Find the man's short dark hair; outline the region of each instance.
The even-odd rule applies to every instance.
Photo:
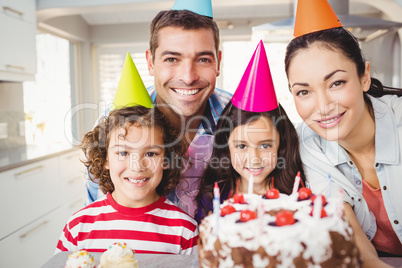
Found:
[[[213,32],[216,52],[218,56],[219,46],[219,29],[215,21],[211,18],[201,15],[195,13],[187,10],[166,10],[158,13],[152,21],[150,27],[150,48],[153,59],[155,58],[155,52],[158,46],[158,34],[161,29],[165,27],[180,27],[186,30],[207,29],[211,29]]]

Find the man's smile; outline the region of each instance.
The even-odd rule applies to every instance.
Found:
[[[176,89],[172,88],[173,91],[183,96],[193,96],[197,94],[197,93],[201,91],[201,89],[187,89],[189,90],[181,89]]]

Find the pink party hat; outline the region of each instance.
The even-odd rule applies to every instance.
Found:
[[[198,14],[212,18],[213,18],[212,7],[212,5],[211,0],[176,0],[172,8],[172,10],[188,10]]]
[[[231,100],[234,106],[242,110],[253,112],[264,112],[276,109],[278,105],[273,82],[264,46],[262,41],[260,41],[251,59],[235,92]]]

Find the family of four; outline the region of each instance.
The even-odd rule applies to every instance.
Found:
[[[285,60],[285,70],[297,110],[304,123],[296,130],[283,108],[277,102],[264,46],[260,42],[233,96],[215,87],[220,71],[219,29],[212,17],[212,9],[189,6],[190,1],[177,0],[171,11],[161,11],[153,20],[150,27],[150,48],[146,52],[149,72],[154,78],[154,86],[135,100],[116,97],[121,91],[145,92],[143,84],[130,87],[122,80],[140,78],[131,58],[127,56],[124,68],[133,70],[127,79],[123,71],[112,110],[108,115],[100,119],[94,129],[85,135],[81,144],[86,156],[84,163],[88,169],[90,179],[87,183],[89,204],[71,217],[65,227],[58,243],[56,252],[81,250],[104,252],[115,241],[124,241],[138,253],[192,254],[197,252],[198,224],[212,209],[213,187],[216,181],[221,191],[221,202],[237,192],[247,193],[249,178],[253,176],[253,193],[262,194],[274,187],[282,193],[291,194],[296,173],[300,171],[302,181],[308,184],[314,193],[337,194],[341,188],[344,194],[344,212],[355,233],[357,245],[362,255],[364,267],[388,267],[377,256],[402,256],[402,202],[402,197],[398,192],[402,184],[402,90],[384,86],[370,75],[370,64],[365,60],[356,38],[342,26],[326,0],[298,0],[294,38],[288,45]],[[318,11],[300,8],[309,1],[325,9]],[[320,17],[325,17],[326,24],[320,23]]]

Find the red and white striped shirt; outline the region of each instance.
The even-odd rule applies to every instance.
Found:
[[[163,195],[155,202],[147,206],[139,208],[130,208],[122,206],[116,203],[110,194],[85,207],[72,215],[68,221],[61,235],[57,245],[56,253],[63,251],[71,251],[86,250],[92,252],[103,252],[107,250],[109,246],[116,242],[126,242],[136,253],[175,254],[184,254],[188,255],[197,253],[198,230],[196,221],[164,197]]]

